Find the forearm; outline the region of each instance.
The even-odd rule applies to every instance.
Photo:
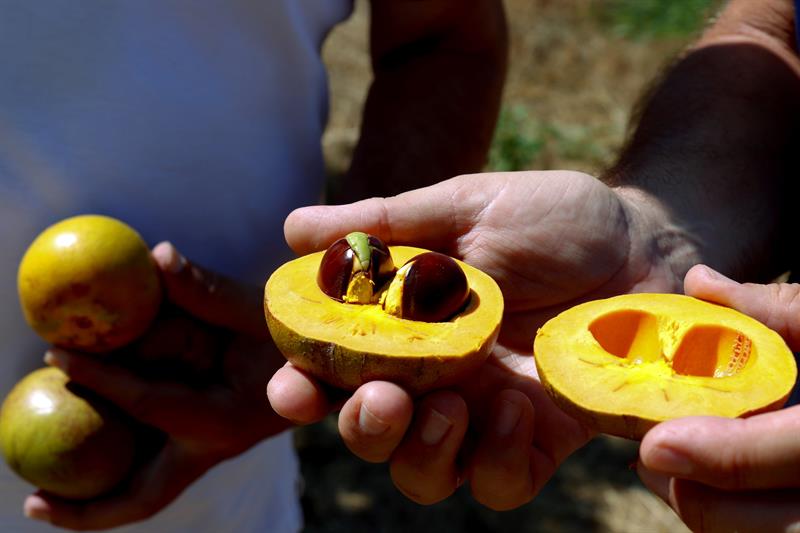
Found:
[[[732,1],[718,21],[680,61],[672,68],[646,102],[633,135],[617,163],[606,176],[611,184],[642,190],[664,206],[673,221],[685,231],[696,245],[699,259],[722,271],[742,279],[765,280],[790,268],[792,247],[783,243],[788,233],[800,150],[796,129],[800,121],[800,62],[792,49],[792,12],[789,0],[769,0],[759,3]]]
[[[427,185],[454,175],[479,171],[483,167],[497,117],[505,73],[507,40],[502,6],[494,0],[479,0],[465,7],[449,0],[430,2],[387,2],[383,0],[373,4],[372,47],[374,78],[364,107],[360,140],[355,150],[351,166],[342,186],[328,200],[335,203],[373,196],[386,196]],[[438,10],[429,11],[428,7],[408,8],[415,5],[439,5]]]

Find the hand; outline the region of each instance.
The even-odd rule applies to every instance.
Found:
[[[160,511],[209,468],[244,451],[261,440],[288,427],[288,421],[272,412],[264,397],[264,382],[285,361],[270,340],[264,319],[261,288],[243,286],[189,263],[167,242],[154,247],[153,255],[161,271],[170,304],[187,312],[182,314],[171,311],[160,314],[146,335],[130,349],[105,358],[53,349],[46,356],[47,362],[64,370],[72,380],[86,386],[116,404],[139,421],[163,433],[162,445],[139,466],[128,483],[112,494],[85,502],[68,502],[39,491],[25,501],[25,514],[70,529],[104,529],[144,519]],[[180,381],[176,375],[189,376]]]
[[[495,278],[503,292],[506,311],[497,350],[473,378],[450,390],[435,391],[415,401],[398,386],[384,382],[367,383],[345,402],[339,417],[339,431],[352,451],[367,461],[390,461],[393,480],[400,490],[419,503],[432,503],[448,497],[462,481],[468,480],[475,499],[493,509],[511,509],[530,500],[567,456],[590,438],[590,433],[555,407],[538,382],[531,350],[537,327],[561,310],[585,300],[626,292],[648,290],[677,291],[682,277],[680,258],[689,257],[687,241],[668,222],[659,206],[634,190],[614,191],[589,175],[570,172],[524,172],[462,176],[439,184],[386,199],[372,199],[344,206],[303,208],[292,213],[284,225],[288,242],[299,255],[322,249],[353,229],[375,234],[390,244],[412,244],[457,256]],[[317,421],[335,406],[323,387],[312,378],[288,364],[276,373],[267,388],[270,401],[275,411],[300,424]]]
[[[668,503],[692,530],[705,532],[728,531],[754,532],[795,530],[800,524],[800,443],[797,438],[800,427],[800,406],[742,419],[726,419],[714,417],[692,417],[665,422],[652,429],[643,439],[640,450],[639,475],[646,485]],[[781,334],[793,351],[800,351],[800,284],[739,284],[701,264],[689,271],[684,282],[687,294],[737,309],[761,321]]]

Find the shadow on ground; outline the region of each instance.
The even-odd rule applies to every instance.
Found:
[[[463,532],[504,531],[527,532],[596,531],[642,531],[646,523],[647,531],[681,531],[672,514],[659,506],[651,507],[651,498],[642,486],[631,466],[637,455],[637,443],[615,438],[599,437],[571,457],[532,503],[510,512],[493,512],[476,503],[465,486],[444,502],[430,506],[417,505],[400,494],[390,480],[387,464],[368,464],[353,456],[337,436],[336,417],[332,416],[319,424],[299,429],[296,433],[297,450],[300,456],[305,484],[303,500],[307,532]],[[628,505],[621,504],[620,499],[628,500]]]

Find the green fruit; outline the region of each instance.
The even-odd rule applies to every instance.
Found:
[[[127,416],[110,403],[77,386],[59,369],[49,367],[36,370],[19,381],[7,396],[0,410],[0,446],[4,457],[11,469],[24,479],[49,493],[69,499],[89,499],[105,493],[120,483],[130,473],[135,453],[135,431]]]

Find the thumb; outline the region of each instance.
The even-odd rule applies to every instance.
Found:
[[[353,231],[362,231],[374,235],[391,244],[411,244],[447,252],[450,245],[471,228],[482,208],[485,189],[491,182],[474,175],[461,176],[423,188],[386,198],[374,198],[340,206],[316,206],[301,208],[290,213],[285,222],[284,231],[287,242],[294,251],[301,255],[324,249],[334,241]]]
[[[800,443],[796,437],[800,424],[800,406],[794,407],[741,419],[730,419],[714,417],[689,417],[667,421],[656,426],[646,434],[640,445],[640,458],[646,468],[657,473],[694,481],[726,490],[739,490],[798,487],[798,460],[800,456]]]
[[[790,283],[757,284],[751,283],[741,284],[728,278],[705,265],[696,265],[687,272],[684,282],[684,291],[688,295],[736,309],[754,318],[780,334],[793,351],[800,351],[800,284]]]
[[[260,287],[245,285],[189,262],[170,242],[161,242],[153,248],[152,254],[160,270],[168,298],[171,302],[202,321],[260,339],[269,339],[263,308],[262,291]]]

